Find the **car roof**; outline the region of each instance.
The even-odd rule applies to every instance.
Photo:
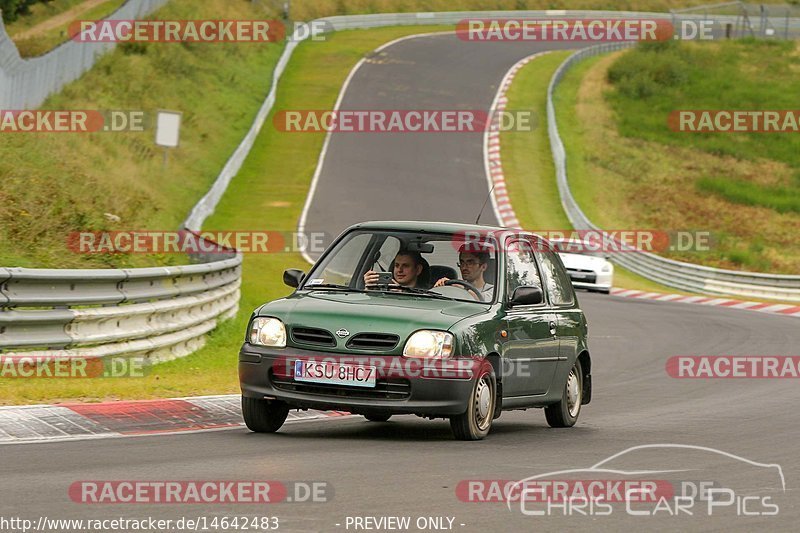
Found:
[[[533,233],[520,229],[494,226],[448,222],[422,221],[372,221],[355,224],[347,230],[362,229],[412,231],[438,233],[459,233],[467,231],[500,232],[508,232],[517,234],[534,235]]]

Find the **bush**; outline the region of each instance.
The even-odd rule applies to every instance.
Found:
[[[21,15],[29,14],[31,5],[38,3],[47,3],[53,0],[0,0],[0,11],[2,11],[3,21],[6,23],[15,21]]]
[[[687,82],[690,64],[687,50],[672,41],[642,43],[635,50],[616,61],[608,71],[607,78],[623,95],[630,98],[644,99]]]

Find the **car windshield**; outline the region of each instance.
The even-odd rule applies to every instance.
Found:
[[[481,237],[481,242],[466,240],[463,235],[420,233],[407,231],[357,230],[347,234],[314,267],[302,284],[301,290],[364,290],[379,293],[453,299],[471,302],[492,302],[495,296],[496,274],[496,248],[493,237]]]

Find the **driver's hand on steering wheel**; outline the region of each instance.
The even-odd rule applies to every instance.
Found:
[[[433,288],[440,287],[444,286],[447,281],[450,279],[445,277],[440,279],[433,285]]]

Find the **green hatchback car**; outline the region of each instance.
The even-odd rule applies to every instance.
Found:
[[[582,406],[592,400],[591,361],[587,344],[587,323],[560,257],[543,238],[525,231],[464,224],[424,222],[371,222],[354,225],[337,238],[307,273],[292,269],[284,272],[284,283],[296,289],[290,296],[264,304],[253,312],[239,357],[243,418],[250,431],[276,432],[293,409],[337,410],[363,415],[370,421],[385,422],[394,414],[412,414],[427,418],[449,418],[455,438],[474,441],[485,437],[503,410],[544,408],[547,422],[554,427],[574,426]]]

